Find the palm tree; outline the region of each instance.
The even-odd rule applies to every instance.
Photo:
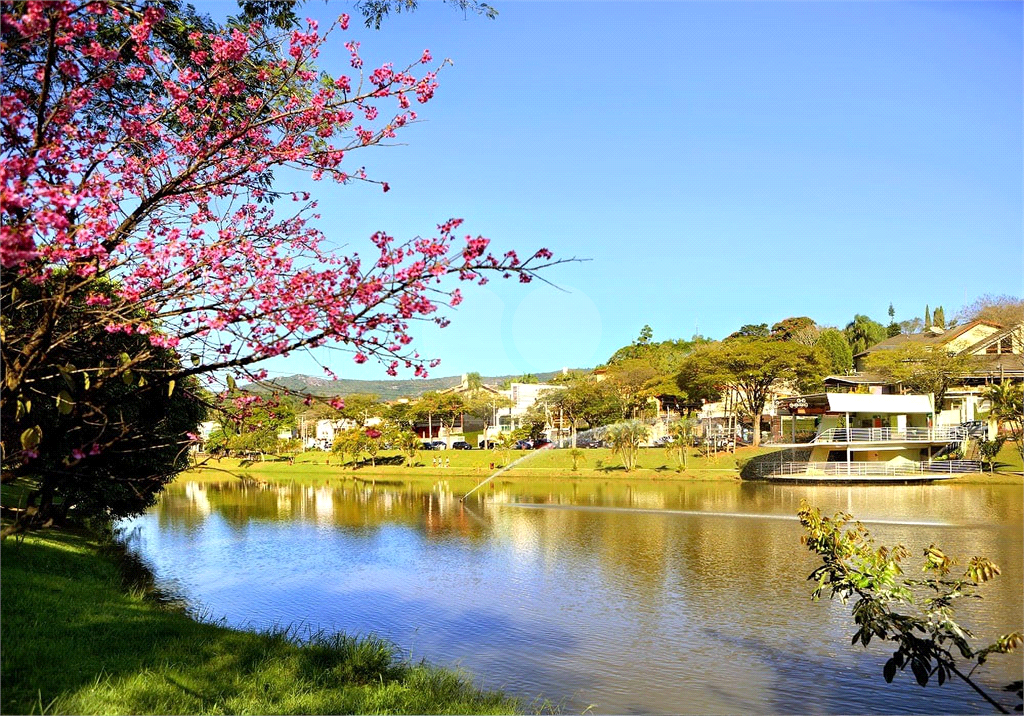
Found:
[[[990,416],[1009,430],[1010,436],[1024,460],[1024,440],[1022,434],[1024,430],[1024,386],[1005,381],[988,387],[984,395],[990,405]]]
[[[685,470],[687,466],[687,455],[698,422],[695,418],[687,416],[673,423],[668,427],[668,435],[672,438],[672,442],[667,446],[667,452],[678,461],[680,469]]]
[[[631,420],[614,424],[606,428],[605,434],[611,442],[612,449],[619,452],[626,472],[631,471],[636,465],[640,445],[647,439],[649,432],[648,427],[639,421]]]

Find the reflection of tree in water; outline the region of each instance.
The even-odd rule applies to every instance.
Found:
[[[456,492],[444,484],[416,483],[326,482],[315,485],[290,484],[286,485],[236,480],[227,482],[191,483],[176,484],[165,493],[156,508],[160,526],[193,529],[211,514],[219,515],[230,527],[240,528],[253,521],[266,522],[304,521],[357,530],[374,529],[386,523],[401,524],[420,529],[433,539],[454,535],[479,539],[485,527],[477,520],[473,520],[460,505]]]

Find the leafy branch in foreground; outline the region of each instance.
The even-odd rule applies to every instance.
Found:
[[[934,676],[941,686],[951,675],[956,675],[999,711],[1006,714],[1010,712],[970,678],[991,654],[1007,653],[1024,644],[1020,631],[1006,634],[987,646],[976,648],[969,641],[974,636],[954,620],[957,600],[968,598],[980,599],[977,588],[1000,573],[997,566],[984,557],[971,557],[961,577],[950,576],[957,562],[933,545],[924,550],[923,579],[905,578],[901,563],[909,554],[901,544],[894,547],[876,546],[865,527],[846,513],[838,512],[831,518],[822,516],[819,509],[802,500],[799,518],[807,533],[800,540],[824,560],[808,577],[817,583],[812,596],[816,601],[826,589],[843,603],[855,597],[852,613],[858,628],[852,639],[853,645],[859,641],[866,647],[872,639],[894,642],[898,648],[884,666],[883,675],[887,682],[909,666],[918,684],[925,686]],[[957,657],[972,665],[969,670],[957,665]],[[1020,690],[1019,681],[1007,690]]]

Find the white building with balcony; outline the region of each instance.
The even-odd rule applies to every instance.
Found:
[[[781,400],[778,405],[781,414],[795,417],[817,417],[816,433],[811,442],[776,445],[783,449],[775,462],[767,461],[762,467],[762,476],[773,479],[882,481],[933,480],[981,470],[981,463],[974,460],[952,459],[967,444],[968,428],[958,425],[937,425],[933,396],[853,393],[824,393]],[[798,450],[806,459],[793,459]]]

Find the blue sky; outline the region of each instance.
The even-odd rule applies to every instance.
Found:
[[[351,160],[392,187],[315,185],[326,235],[345,250],[366,249],[369,235],[380,228],[401,238],[427,234],[448,217],[463,217],[465,231],[524,252],[547,246],[558,256],[591,259],[556,268],[547,277],[567,291],[501,281],[471,291],[447,328],[419,331],[420,352],[443,360],[431,375],[512,373],[598,365],[650,323],[657,340],[702,334],[719,339],[745,323],[771,323],[792,315],[809,315],[822,325],[844,325],[861,312],[885,323],[890,300],[899,320],[922,315],[925,304],[944,306],[948,316],[983,293],[1021,295],[1024,256],[1022,118],[1022,3],[968,3],[493,3],[500,13],[494,21],[425,1],[416,12],[392,16],[375,33],[354,20],[348,36],[360,40],[367,67],[416,59],[424,48],[455,62],[441,73],[439,91],[396,147],[368,149]],[[382,367],[357,366],[341,355],[321,354],[319,359],[347,378],[383,378]],[[297,355],[268,364],[273,374],[321,373],[312,359]],[[340,41],[320,61],[330,73],[351,72]],[[351,6],[310,2],[302,11],[325,22]]]

